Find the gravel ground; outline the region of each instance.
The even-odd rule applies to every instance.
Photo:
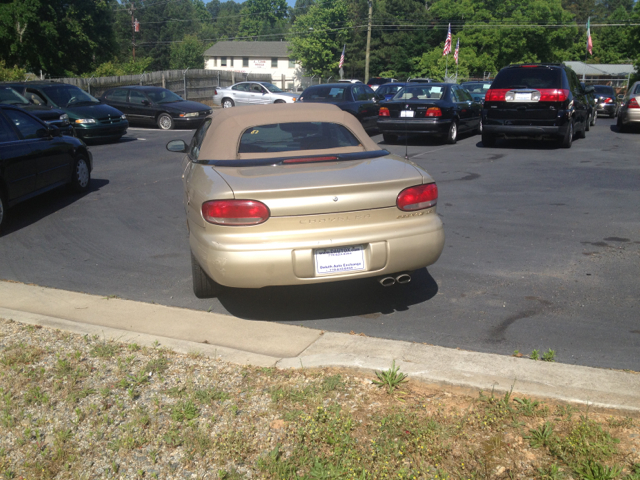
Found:
[[[590,478],[583,470],[593,461],[613,475],[592,478],[640,480],[640,441],[636,420],[615,412],[601,413],[585,411],[569,405],[551,405],[529,399],[496,398],[488,393],[477,398],[439,387],[404,382],[390,394],[359,373],[331,370],[281,370],[233,365],[197,354],[181,355],[162,348],[148,348],[16,323],[0,318],[0,473],[6,478],[123,478],[208,479],[297,478],[461,478]],[[543,442],[533,445],[532,430],[541,432]],[[553,431],[545,437],[544,426],[550,424]]]

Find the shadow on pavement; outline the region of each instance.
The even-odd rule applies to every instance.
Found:
[[[72,204],[83,197],[99,190],[109,184],[109,180],[92,178],[89,189],[85,192],[80,194],[70,192],[69,186],[63,186],[42,194],[16,205],[7,212],[7,216],[6,223],[3,227],[2,236],[6,236],[39,221],[44,218]]]
[[[410,306],[424,302],[434,297],[438,291],[438,285],[426,268],[415,271],[409,284],[382,287],[375,278],[301,286],[269,287],[261,289],[227,289],[219,295],[218,300],[231,315],[246,319],[271,321],[310,320],[356,316],[380,313],[384,314],[407,310]]]

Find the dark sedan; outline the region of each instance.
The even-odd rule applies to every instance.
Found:
[[[326,103],[336,104],[339,108],[352,114],[357,118],[366,130],[375,129],[376,127],[379,107],[375,93],[371,88],[364,84],[360,83],[334,83],[310,86],[304,90],[299,99],[300,102]]]
[[[386,143],[392,143],[396,141],[399,135],[418,134],[438,136],[443,138],[448,143],[455,144],[459,133],[473,131],[480,133],[482,129],[482,122],[481,118],[482,106],[479,102],[474,101],[467,90],[458,85],[441,83],[429,83],[427,84],[409,84],[395,95],[391,101],[381,102],[377,125]]]
[[[595,91],[594,95],[597,100],[597,109],[598,115],[607,115],[612,118],[617,116],[620,105],[617,99],[615,91],[612,86],[600,85],[593,85]]]
[[[75,135],[86,141],[115,141],[121,138],[127,131],[129,125],[123,113],[114,108],[104,104],[77,86],[63,83],[47,81],[36,81],[34,82],[19,82],[7,84],[36,105],[44,105],[60,109],[68,115]]]
[[[83,142],[76,138],[62,135],[57,127],[48,125],[36,117],[17,107],[6,105],[0,105],[0,231],[6,218],[7,209],[13,205],[60,186],[70,184],[75,191],[82,192],[89,188],[92,165],[92,156]]]
[[[201,125],[207,115],[212,114],[212,108],[201,103],[185,100],[178,95],[164,88],[149,86],[125,86],[107,90],[101,97],[101,101],[125,113],[129,122],[143,126],[151,126],[155,125],[164,130],[168,130],[178,127],[196,128]]]
[[[63,134],[73,136],[73,130],[70,124],[69,117],[64,111],[45,105],[37,105],[30,102],[16,91],[10,87],[4,87],[0,86],[0,104],[13,105],[25,110],[34,115],[49,125],[54,125],[60,129]]]
[[[376,94],[377,98],[381,101],[386,100],[390,100],[403,88],[408,84],[404,82],[395,82],[393,83],[389,83],[382,85],[376,90]]]

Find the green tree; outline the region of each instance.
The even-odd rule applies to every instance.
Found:
[[[198,69],[202,69],[204,66],[203,54],[204,50],[203,45],[197,37],[193,35],[184,36],[182,43],[175,43],[171,45],[170,54],[170,68],[183,70],[187,68]]]
[[[0,60],[0,81],[23,81],[26,76],[26,70],[16,67],[12,68],[7,68],[4,60]]]
[[[118,4],[117,0],[14,0],[0,4],[0,59],[37,73],[40,69],[50,76],[71,75],[91,70],[94,65],[111,59],[115,51],[115,40],[113,30],[113,12]]]
[[[326,0],[321,6],[317,4],[310,7],[307,14],[299,16],[291,29],[292,33],[291,42],[292,57],[297,59],[309,75],[337,74],[338,65],[343,46],[349,38],[350,30],[354,24],[349,15],[349,7],[345,0]]]
[[[238,34],[241,37],[254,37],[284,33],[286,26],[285,18],[287,17],[288,11],[286,0],[246,0],[241,11],[241,17]],[[264,38],[264,40],[273,40],[276,38]]]

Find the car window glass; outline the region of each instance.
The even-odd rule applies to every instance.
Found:
[[[232,90],[241,91],[248,91],[249,85],[250,84],[246,84],[242,83],[241,84],[237,84],[232,87]]]
[[[431,86],[425,85],[423,86],[408,86],[399,91],[394,98],[394,100],[406,100],[419,99],[417,100],[433,99],[440,100],[444,90],[442,86]]]
[[[261,85],[257,84],[251,84],[251,92],[253,93],[257,93],[261,94],[265,93],[265,92]]]
[[[38,132],[46,128],[36,120],[25,113],[13,110],[4,110],[4,112],[16,127],[24,139],[30,139],[39,138]]]
[[[72,85],[65,85],[59,86],[54,86],[41,88],[44,92],[56,105],[61,107],[76,106],[83,104],[87,104],[100,103],[100,101],[81,89]]]
[[[533,67],[531,68],[508,68],[500,71],[496,77],[492,84],[492,88],[496,89],[519,88],[560,88],[562,84],[560,75],[561,75],[560,69],[554,69],[543,67]]]
[[[144,91],[151,101],[158,104],[162,104],[179,102],[183,101],[182,97],[171,91],[167,89],[161,88],[157,88]]]
[[[455,102],[459,102],[464,101],[461,95],[460,95],[459,91],[457,87],[453,87],[451,88],[451,92],[452,100]]]
[[[457,89],[459,98],[461,98],[461,101],[473,101],[473,99],[470,93],[463,88],[459,88]]]
[[[376,94],[375,93],[375,92],[372,88],[367,85],[363,85],[363,87],[368,97],[367,99],[370,100],[374,98]]]
[[[359,86],[354,86],[352,89],[352,93],[354,97],[355,101],[366,101],[370,99],[370,95],[368,94],[363,86],[357,85]]]
[[[345,93],[346,87],[314,87],[316,88],[311,88],[306,92],[304,92],[303,98],[308,101],[340,102],[345,100]]]
[[[601,94],[608,94],[613,95],[614,93],[613,88],[610,86],[605,86],[595,85],[594,88],[595,92]]]
[[[634,92],[634,94],[640,93],[640,84],[639,84],[635,87]]]
[[[0,88],[0,103],[5,104],[20,105],[29,104],[28,100],[13,89],[11,88]]]
[[[282,152],[301,150],[310,150],[359,146],[360,142],[347,128],[339,124],[324,122],[292,122],[257,126],[247,129],[241,136],[238,153],[249,153]]]
[[[25,98],[26,98],[34,104],[37,105],[46,105],[47,103],[43,97],[36,92],[31,90],[27,90],[25,93]]]
[[[117,102],[126,103],[126,98],[128,93],[128,89],[118,89],[114,90],[108,91],[105,97],[107,100]]]
[[[142,92],[131,90],[130,92],[129,99],[129,103],[136,105],[140,105],[144,104],[144,101],[147,100],[145,96]]]
[[[9,124],[7,124],[5,120],[0,115],[0,142],[5,142],[14,141],[18,139],[15,133],[12,129]]]
[[[198,160],[200,151],[201,145],[205,137],[206,132],[211,124],[211,119],[206,119],[204,123],[198,128],[192,139],[189,150],[189,155],[192,160]]]

